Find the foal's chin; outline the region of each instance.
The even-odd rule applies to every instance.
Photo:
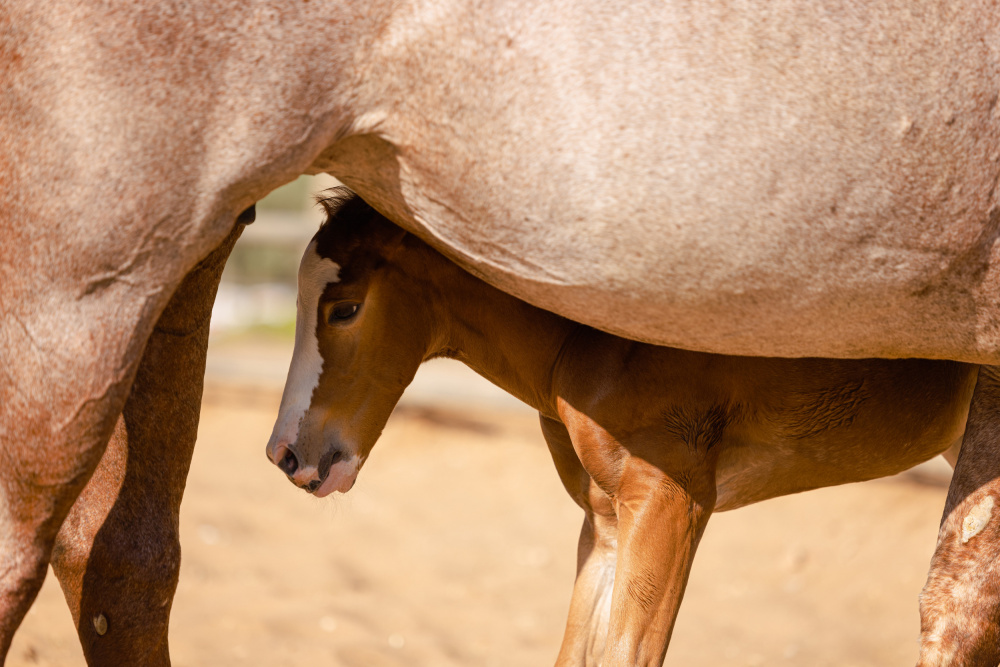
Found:
[[[356,454],[349,458],[340,460],[332,464],[324,481],[312,492],[315,497],[322,498],[336,491],[345,493],[351,489],[356,481],[361,464],[361,458]]]

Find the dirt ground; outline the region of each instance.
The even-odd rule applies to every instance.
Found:
[[[315,664],[366,667],[551,666],[558,649],[571,590],[581,513],[562,490],[531,412],[508,403],[443,401],[421,396],[399,407],[350,494],[318,501],[293,487],[264,457],[263,450],[277,410],[279,392],[258,382],[255,389],[226,381],[209,384],[182,516],[183,567],[171,621],[171,652],[175,666],[228,665],[274,666]],[[884,667],[915,664],[919,624],[917,602],[933,547],[946,488],[902,477],[790,496],[713,517],[700,549],[666,663],[670,666],[769,665]],[[8,666],[84,665],[59,587],[51,576],[13,643]]]

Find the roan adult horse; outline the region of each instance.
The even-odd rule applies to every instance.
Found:
[[[176,370],[156,355],[141,361],[154,327],[189,271],[224,242],[241,210],[302,172],[329,171],[394,221],[497,287],[587,325],[652,342],[725,354],[845,357],[922,357],[991,364],[1000,363],[1000,258],[995,247],[1000,220],[1000,0],[862,0],[795,2],[524,0],[485,3],[466,0],[207,0],[98,3],[81,0],[5,0],[0,6],[0,535],[0,656],[37,592],[62,523],[103,455],[141,365],[146,379]],[[977,540],[961,543],[963,518],[988,495],[1000,499],[1000,388],[982,373],[923,605],[924,664],[946,663],[949,651],[987,646],[983,664],[1000,662],[1000,589],[979,583],[1000,581],[1000,522],[991,521]],[[88,567],[114,572],[136,568],[125,591],[83,587],[86,609],[118,609],[102,636],[84,618],[78,628],[89,655],[138,655],[137,638],[165,646],[165,620],[142,624],[150,599],[169,598],[177,560],[148,560],[145,543],[92,558]],[[123,517],[176,501],[154,484],[145,498],[121,497]],[[151,459],[172,479],[183,479],[187,458]],[[170,536],[169,514],[148,519]],[[198,298],[189,294],[174,305],[197,310]],[[149,663],[166,664],[166,650],[149,655]],[[195,394],[184,393],[185,410],[196,410]],[[154,454],[141,447],[129,467]],[[118,493],[97,483],[93,496]]]
[[[309,245],[301,263],[295,350],[277,421],[267,449],[268,456],[297,485],[319,497],[350,489],[400,396],[423,360],[443,356],[458,359],[539,411],[543,433],[564,486],[586,513],[579,543],[578,573],[558,665],[661,665],[695,552],[711,513],[794,492],[895,474],[960,444],[979,367],[952,361],[794,359],[726,356],[649,345],[616,337],[532,306],[468,274],[414,236],[394,225],[344,188],[323,201],[329,217]],[[994,505],[986,503],[965,528],[963,541],[974,540],[988,522]]]

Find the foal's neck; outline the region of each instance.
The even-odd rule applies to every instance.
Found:
[[[556,417],[555,397],[553,393],[553,375],[562,350],[572,331],[581,325],[522,301],[455,267],[455,273],[441,292],[446,303],[443,319],[449,323],[443,355],[460,360],[489,381],[546,415]]]

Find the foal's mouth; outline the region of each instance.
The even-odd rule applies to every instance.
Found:
[[[305,489],[319,499],[337,491],[345,493],[354,487],[361,464],[361,458],[356,454],[349,457],[342,450],[336,449],[324,456],[319,467],[321,478],[312,482]],[[314,488],[313,482],[318,482]]]

